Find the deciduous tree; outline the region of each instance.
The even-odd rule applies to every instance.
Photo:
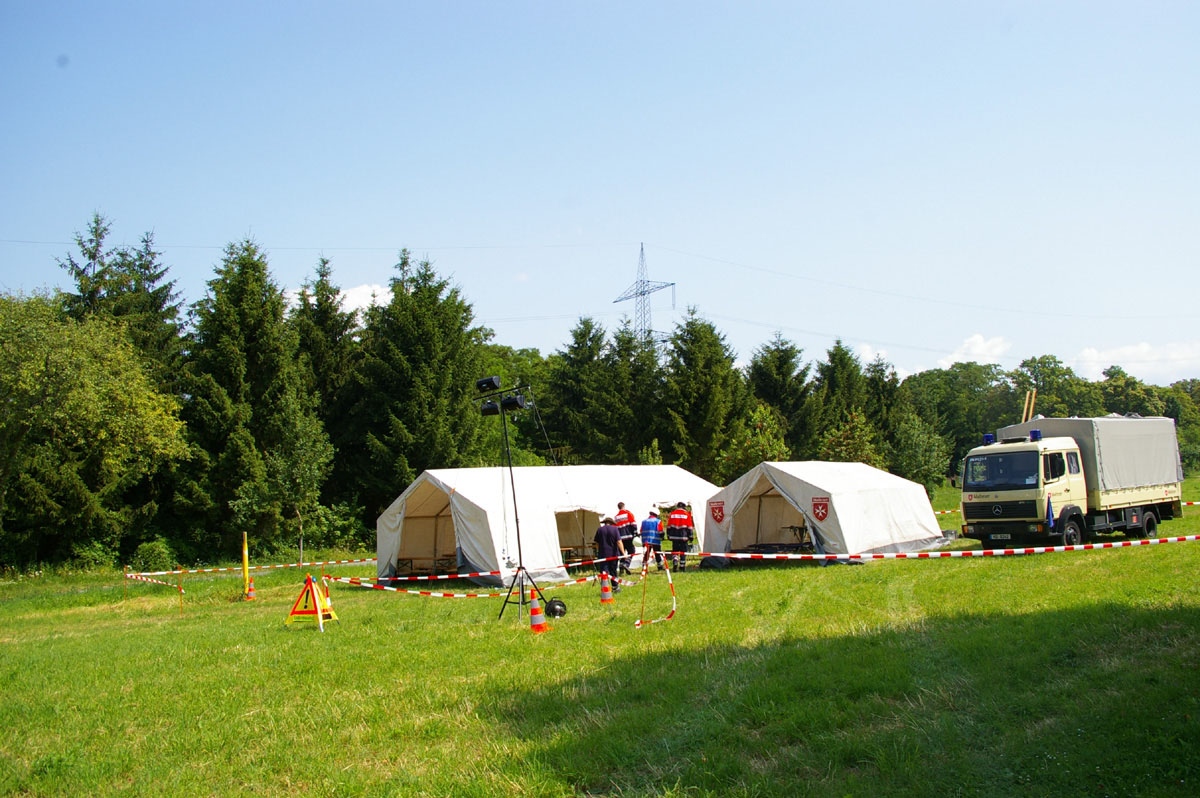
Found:
[[[886,467],[885,460],[878,450],[876,442],[876,433],[860,411],[852,409],[843,421],[831,428],[822,440],[818,452],[818,459],[833,462],[861,462],[881,469]]]
[[[767,461],[785,461],[790,459],[790,451],[784,438],[784,429],[777,410],[758,399],[747,418],[739,420],[730,436],[729,444],[721,454],[718,476],[718,484],[727,484],[760,463]]]
[[[93,315],[77,322],[63,315],[61,297],[17,297],[0,295],[0,562],[24,562],[86,555],[91,559],[114,557],[126,527],[148,508],[128,502],[125,489],[167,460],[182,456],[184,448],[175,400],[159,392],[147,375],[144,364],[120,326],[108,318]]]

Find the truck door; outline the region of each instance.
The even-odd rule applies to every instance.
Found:
[[[1067,472],[1065,477],[1066,487],[1066,495],[1069,499],[1069,503],[1078,505],[1082,509],[1086,511],[1087,505],[1087,497],[1085,477],[1082,470],[1080,456],[1078,451],[1067,451],[1066,456],[1066,462]]]
[[[1042,460],[1043,482],[1056,516],[1063,507],[1069,504],[1075,504],[1085,508],[1086,492],[1078,452],[1069,450],[1068,452],[1044,452]]]

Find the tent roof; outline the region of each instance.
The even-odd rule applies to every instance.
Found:
[[[556,512],[584,509],[606,514],[615,513],[617,502],[622,501],[640,519],[657,506],[687,501],[697,506],[717,489],[715,485],[675,465],[597,465],[516,467],[512,469],[520,515],[538,508]],[[443,511],[446,505],[445,494],[460,493],[478,505],[491,507],[512,505],[512,491],[505,466],[455,469],[430,469],[424,472],[381,514],[381,518],[407,502],[405,514],[411,516],[429,516]]]
[[[900,477],[860,462],[841,462],[807,461],[777,462],[764,462],[744,476],[756,473],[761,474],[764,467],[784,473],[827,491],[847,494],[877,491],[882,488],[894,488],[917,484]]]

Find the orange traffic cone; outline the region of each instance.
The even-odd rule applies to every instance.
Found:
[[[601,587],[600,602],[603,604],[610,604],[615,602],[610,585],[610,574],[606,571],[601,571]]]
[[[530,589],[530,607],[529,611],[530,621],[530,628],[533,633],[541,633],[549,630],[550,628],[545,618],[537,598],[536,589]]]
[[[249,579],[249,584],[245,595],[244,600],[248,601],[257,599],[256,598],[255,588],[254,585],[253,579],[252,575]]]

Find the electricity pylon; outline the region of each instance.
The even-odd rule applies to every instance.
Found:
[[[644,244],[641,244],[637,275],[637,279],[614,303],[635,299],[634,332],[641,339],[654,335],[651,326],[651,310],[648,295],[668,287],[672,287],[672,306],[674,306],[674,282],[651,281],[647,279],[647,270],[644,253]]]

